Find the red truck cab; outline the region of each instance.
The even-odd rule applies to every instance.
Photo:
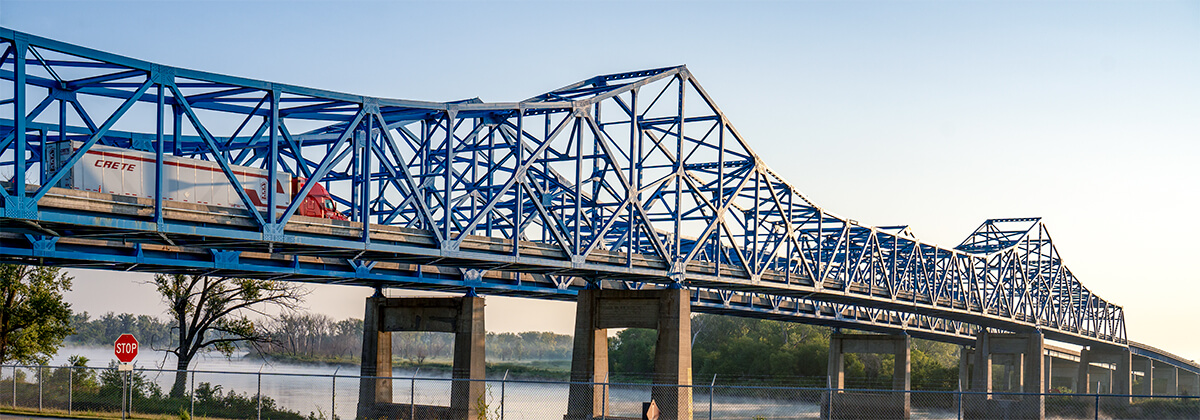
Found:
[[[347,217],[336,210],[336,205],[328,191],[319,183],[315,183],[307,196],[304,197],[297,210],[297,214],[303,216],[346,221]],[[306,179],[296,177],[292,181],[292,191],[298,192],[305,187]]]

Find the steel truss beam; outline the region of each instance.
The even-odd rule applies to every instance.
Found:
[[[490,292],[568,300],[579,287],[643,284],[693,288],[698,310],[789,319],[882,331],[907,331],[960,342],[979,326],[1011,331],[1043,330],[1048,337],[1081,344],[1126,342],[1123,309],[1092,294],[1063,264],[1040,219],[989,219],[957,248],[944,248],[918,240],[905,227],[868,227],[820,208],[766,166],[685,66],[598,76],[516,103],[428,102],[367,97],[162,66],[0,28],[0,116],[0,167],[9,178],[0,191],[3,202],[3,260],[135,270],[205,272],[306,281],[390,284],[399,287],[482,288]],[[277,214],[218,208],[184,208],[161,199],[129,199],[55,188],[84,150],[96,144],[135,149],[216,162],[230,183],[236,183],[230,165],[251,166],[313,180],[296,197],[321,182],[345,210],[349,223],[296,216],[299,199]],[[55,171],[43,163],[42,146],[61,141],[83,141],[83,149]],[[425,282],[426,271],[442,273],[446,267],[486,274]],[[80,247],[69,240],[103,241],[101,247]],[[142,261],[150,247],[162,247],[152,262]],[[222,251],[176,253],[175,248]],[[254,209],[239,187],[240,201]]]

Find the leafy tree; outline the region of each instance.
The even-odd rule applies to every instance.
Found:
[[[134,397],[141,399],[163,399],[161,388],[142,371],[130,371],[126,372],[118,370],[119,363],[113,359],[108,365],[108,369],[101,370],[99,374],[99,393],[108,398],[119,400],[123,387],[128,386],[128,392]]]
[[[629,328],[618,332],[615,338],[609,340],[609,355],[612,375],[627,374],[643,375],[654,371],[654,355],[657,339],[657,332],[651,329]]]
[[[64,273],[60,273],[61,268],[0,264],[0,363],[12,362],[38,364],[45,364],[51,355],[55,354],[65,338],[73,332],[70,326],[71,311],[70,304],[63,301],[63,293],[70,290],[73,278]]]
[[[278,281],[171,274],[155,276],[154,284],[168,307],[168,315],[172,318],[177,334],[176,345],[167,351],[177,356],[177,374],[170,393],[171,397],[182,397],[186,389],[187,370],[193,358],[201,351],[215,350],[229,357],[239,344],[255,344],[270,341],[267,332],[248,317],[250,313],[266,316],[264,309],[268,306],[291,310],[301,303],[307,292],[298,285]]]
[[[768,383],[785,383],[789,385],[826,386],[830,328],[811,325],[708,314],[698,314],[692,318],[692,362],[696,378],[711,378],[713,374],[728,379],[732,377]],[[953,389],[957,382],[958,346],[913,338],[911,354],[912,379],[914,387],[921,389]],[[625,329],[609,341],[611,373],[620,374],[652,372],[656,333],[652,330]],[[895,356],[888,354],[846,354],[844,370],[849,387],[890,388]]]
[[[98,389],[99,385],[97,374],[95,370],[89,369],[87,367],[90,360],[86,357],[78,355],[71,355],[68,360],[70,367],[75,368],[68,371],[72,377],[70,382],[72,386],[84,391],[90,391]]]
[[[71,318],[71,326],[75,333],[66,339],[70,343],[79,345],[102,346],[110,346],[116,338],[125,333],[133,334],[143,348],[158,350],[165,346],[174,344],[173,325],[169,323],[147,315],[135,315],[126,313],[118,314],[109,312],[93,320],[88,312],[74,313]]]

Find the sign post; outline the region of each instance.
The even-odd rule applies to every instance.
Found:
[[[118,368],[118,371],[127,371],[129,372],[123,380],[122,399],[122,419],[125,419],[129,408],[126,403],[127,399],[131,397],[132,390],[129,383],[132,373],[132,367],[131,363],[138,354],[138,342],[132,334],[123,334],[114,342],[114,354],[121,363]]]

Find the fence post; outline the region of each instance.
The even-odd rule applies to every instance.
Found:
[[[13,371],[13,396],[12,394],[13,407],[15,408],[17,404],[17,396],[16,398],[17,390],[17,368],[14,364]]]
[[[128,411],[131,418],[133,409],[133,397],[135,393],[135,384],[133,380],[134,371],[132,367],[128,374],[129,375],[129,379],[128,396],[127,394],[128,402]]]
[[[962,420],[963,416],[963,404],[962,406],[963,393],[961,381],[958,386],[958,391],[956,394],[956,403],[957,411],[956,415],[958,420]]]
[[[411,379],[410,390],[410,415],[409,419],[415,419],[415,380],[418,373],[419,373],[420,367],[417,367],[413,374]],[[390,371],[388,375],[391,375]]]
[[[42,366],[38,366],[37,374],[39,391],[38,396],[38,403],[39,401],[38,410],[40,413],[43,409],[43,385],[44,379]]]
[[[129,378],[128,399],[129,403],[127,408],[131,418],[133,410],[133,397],[135,393],[135,384],[133,380],[133,376],[135,372],[132,368],[129,372]]]
[[[189,376],[190,380],[189,399],[189,418],[194,418],[195,394],[194,396],[195,388],[195,372],[189,372],[185,370],[185,371]]]
[[[713,400],[715,384],[715,380],[718,375],[714,374],[710,385],[709,412],[709,417],[708,415],[709,420],[713,420]]]
[[[606,411],[608,399],[608,392],[609,388],[610,378],[609,374],[606,371],[606,375],[604,380],[604,384],[602,388],[602,418],[608,417]]]
[[[69,367],[68,370],[68,414],[72,414],[73,408],[73,385],[74,367]]]
[[[262,377],[261,372],[262,368],[260,365],[260,370],[258,371],[257,378],[257,419],[261,420],[262,399],[261,390],[261,379]]]
[[[118,375],[120,375],[122,379],[121,402],[122,420],[125,420],[127,412],[126,411],[126,391],[128,379],[126,375],[120,374],[120,371],[118,371]]]
[[[1095,404],[1094,408],[1095,412],[1094,413],[1094,419],[1098,420],[1099,418],[1099,406],[1100,396],[1098,392],[1095,396]]]
[[[337,374],[340,370],[340,366],[336,368],[334,373],[332,377],[331,394],[331,410],[329,419],[334,420],[336,415],[336,382]]]
[[[501,382],[501,389],[500,412],[500,420],[504,420],[505,414],[505,408],[506,384],[509,373],[509,371],[507,368]]]

